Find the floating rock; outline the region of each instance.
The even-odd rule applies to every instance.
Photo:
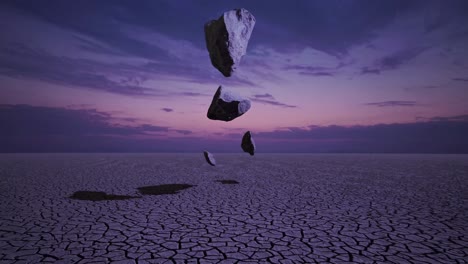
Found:
[[[218,20],[213,20],[205,24],[204,29],[207,48],[208,49],[212,65],[222,73],[226,77],[230,77],[237,67],[243,55],[245,55],[248,43],[256,21],[255,17],[250,12],[242,8],[240,9],[236,9],[225,12]]]
[[[242,139],[241,147],[243,150],[243,151],[248,153],[253,156],[255,151],[255,143],[251,135],[251,131],[247,131],[244,135]]]
[[[204,151],[204,156],[206,160],[210,165],[215,166],[216,164],[216,162],[213,155],[207,151]]]
[[[250,109],[251,105],[250,101],[238,95],[219,86],[214,96],[211,104],[209,108],[207,113],[207,117],[212,120],[230,121],[244,114]]]

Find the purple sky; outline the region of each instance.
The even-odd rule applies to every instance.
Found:
[[[132,1],[128,0],[96,1],[6,1],[0,2],[0,152],[88,151],[93,152],[116,151],[147,152],[211,151],[238,152],[242,134],[250,129],[260,152],[406,152],[468,153],[468,1],[389,1],[360,0],[294,1]],[[248,9],[257,19],[247,51],[234,77],[226,78],[211,65],[204,41],[203,24],[228,10],[241,7]],[[220,84],[252,99],[252,108],[243,116],[230,122],[207,120],[206,113],[213,94]]]

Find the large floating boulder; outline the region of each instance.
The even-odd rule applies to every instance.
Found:
[[[255,17],[250,12],[242,8],[228,11],[216,20],[213,20],[205,24],[204,29],[207,49],[208,49],[212,65],[222,73],[226,77],[230,77],[237,67],[242,57],[246,52],[248,43],[256,21]]]
[[[250,100],[244,98],[237,94],[227,90],[220,85],[214,96],[210,106],[207,113],[207,118],[214,120],[230,121],[242,115],[247,112],[251,108],[251,104]]]
[[[216,162],[214,158],[213,154],[209,153],[211,152],[205,151],[204,152],[204,156],[206,160],[210,165],[215,166],[216,164]]]
[[[247,131],[244,135],[242,139],[241,147],[243,150],[243,151],[248,153],[253,156],[255,152],[255,143],[253,139],[250,131]]]

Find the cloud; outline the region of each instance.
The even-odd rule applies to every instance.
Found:
[[[451,1],[449,5],[443,2],[445,1],[435,1],[429,2],[430,9],[426,7],[425,25],[424,26],[426,34],[442,29],[447,26],[451,24],[457,24],[462,25],[466,23],[466,13],[468,6],[467,1]],[[436,12],[432,10],[437,10]]]
[[[431,89],[440,88],[440,86],[436,85],[423,85],[416,88],[425,89]]]
[[[88,89],[130,96],[148,97],[187,96],[209,96],[203,93],[187,91],[181,92],[153,87],[148,87],[146,83],[154,79],[179,80],[207,84],[219,84],[219,79],[199,69],[189,65],[177,65],[166,62],[150,62],[130,64],[126,62],[102,62],[89,59],[58,56],[44,50],[34,49],[19,43],[5,45],[0,45],[0,75],[18,79],[38,80],[49,83],[84,89]],[[225,83],[232,85],[255,86],[252,82],[235,77]]]
[[[366,66],[361,68],[360,75],[371,74],[379,74],[384,71],[395,70],[406,64],[421,54],[429,48],[427,47],[413,47],[409,48],[406,48],[393,53],[389,55],[384,56],[375,60],[372,66]]]
[[[55,56],[43,50],[35,50],[18,43],[17,44],[0,47],[0,75],[21,79],[32,79],[57,84],[97,90],[131,96],[153,96],[157,95],[159,91],[157,89],[144,87],[139,84],[137,78],[142,75],[135,74],[134,76],[126,69],[110,64],[84,59],[79,59]],[[112,75],[126,78],[119,81],[111,79]]]
[[[162,111],[167,112],[172,112],[175,111],[171,108],[161,108]]]
[[[165,51],[141,41],[131,38],[121,31],[121,27],[120,22],[125,21],[138,20],[138,18],[132,19],[127,18],[128,12],[121,9],[123,1],[117,1],[113,3],[108,1],[103,1],[99,3],[65,4],[59,1],[52,0],[46,4],[20,2],[14,1],[5,1],[4,5],[8,8],[10,13],[24,14],[44,25],[47,24],[62,29],[62,31],[75,35],[84,36],[88,39],[95,40],[96,42],[84,42],[81,44],[87,51],[93,51],[98,54],[109,54],[109,51],[129,56],[159,60],[167,59],[168,55]],[[48,31],[44,29],[44,35],[47,35]],[[96,45],[97,42],[103,45]],[[126,6],[130,11],[130,6]],[[155,15],[159,11],[155,10]]]
[[[412,59],[416,57],[429,48],[425,47],[413,47],[415,48],[410,48],[401,50],[390,55],[384,57],[380,59],[377,63],[380,67],[381,69],[386,70],[392,70],[397,68],[406,63]]]
[[[187,152],[201,152],[205,146],[220,152],[235,148],[236,144],[229,142],[220,143],[209,139],[194,137],[188,137],[193,131],[148,124],[135,124],[131,126],[118,124],[119,118],[115,119],[111,114],[93,109],[75,109],[52,107],[46,107],[26,105],[0,105],[0,123],[3,127],[0,131],[0,152]],[[166,136],[173,131],[176,135],[171,137]]]
[[[263,151],[272,152],[288,150],[298,152],[370,152],[393,153],[468,153],[468,115],[439,118],[431,118],[427,121],[411,123],[391,124],[382,124],[366,126],[310,126],[305,128],[301,127],[278,130],[270,132],[260,132],[253,135],[258,146],[263,146]]]
[[[266,93],[264,94],[257,94],[253,95],[254,98],[259,99],[273,99],[274,101],[274,97],[270,94]]]
[[[362,69],[361,67],[361,75],[370,74],[380,74],[381,72],[381,70],[374,68],[367,67],[363,67]]]
[[[468,115],[456,115],[458,116],[453,116],[443,117],[439,116],[427,118],[425,117],[418,117],[415,119],[423,121],[444,122],[458,122],[456,121],[464,122],[468,122]]]
[[[320,77],[323,76],[330,76],[328,77],[334,76],[334,73],[328,72],[299,72],[299,74],[304,75]]]
[[[146,124],[131,126],[120,125],[115,123],[116,120],[109,113],[98,111],[94,109],[74,109],[45,107],[26,105],[0,105],[0,122],[3,128],[0,132],[0,136],[6,137],[11,136],[109,136],[125,136],[150,135],[156,132],[169,132],[169,127]]]
[[[274,96],[268,93],[264,93],[266,94],[254,94],[253,97],[249,98],[252,101],[258,103],[265,104],[282,107],[285,108],[295,108],[298,106],[294,105],[291,105],[279,102],[280,101],[276,100]]]
[[[279,102],[275,100],[260,99],[256,98],[250,98],[250,100],[255,102],[265,104],[282,107],[287,108],[297,108],[297,106],[293,105],[291,105]]]
[[[6,41],[0,43],[0,75],[18,79],[38,80],[55,84],[95,90],[131,96],[163,96],[177,93],[152,87],[147,83],[164,80],[208,84],[219,84],[223,79],[221,74],[216,74],[209,61],[205,47],[198,47],[187,40],[164,34],[153,27],[146,27],[122,18],[122,14],[115,14],[115,9],[98,9],[107,5],[117,7],[125,3],[117,1],[104,4],[98,3],[77,5],[71,19],[63,14],[69,11],[69,7],[59,2],[51,3],[57,9],[51,10],[43,5],[24,5],[20,3],[7,1],[0,6],[6,5],[5,9],[0,9],[0,15],[10,22],[0,25]],[[249,78],[234,77],[224,82],[228,85],[239,86],[256,86]],[[84,11],[90,17],[86,19],[73,15]],[[86,8],[96,11],[89,13]],[[16,27],[6,27],[10,23]],[[63,12],[54,13],[62,8]]]
[[[194,152],[200,152],[206,148],[218,152],[240,151],[238,147],[240,134],[220,134],[218,138],[188,136],[192,131],[148,124],[121,125],[108,113],[92,109],[75,109],[33,106],[29,105],[0,105],[0,122],[2,126],[0,133],[0,152]],[[268,132],[254,132],[253,136],[260,152],[381,152],[404,153],[468,153],[468,115],[426,118],[419,122],[400,124],[384,124],[365,126],[323,126],[291,127]],[[177,137],[163,136],[172,131],[183,136]]]
[[[196,92],[181,92],[180,95],[185,96],[193,97],[197,97],[212,96],[212,95]]]
[[[365,105],[371,106],[384,107],[391,107],[410,106],[414,106],[419,105],[415,102],[417,101],[385,101],[381,102],[376,102],[366,103]]]
[[[192,133],[192,131],[186,130],[174,129],[164,126],[157,126],[149,124],[136,124],[137,119],[129,118],[117,118],[108,113],[94,109],[84,108],[79,109],[63,108],[46,107],[26,105],[0,105],[0,122],[3,128],[0,132],[0,136],[5,137],[41,137],[52,138],[57,137],[76,138],[99,137],[124,137],[147,136],[164,136],[173,131],[177,133],[187,135]],[[133,126],[119,124],[119,121],[127,121],[134,124]]]
[[[193,132],[189,130],[174,130],[175,132],[180,133],[186,135],[192,134]]]
[[[178,3],[164,0],[160,3],[143,0],[137,6],[125,0],[65,4],[60,1],[52,0],[45,5],[18,1],[3,1],[4,6],[35,21],[41,21],[42,28],[32,29],[44,33],[42,38],[47,39],[49,30],[46,26],[59,28],[61,32],[74,40],[78,58],[84,53],[106,58],[105,65],[92,63],[93,59],[88,57],[88,63],[94,69],[86,71],[81,68],[60,71],[58,58],[49,58],[53,67],[47,67],[40,72],[38,68],[41,61],[49,65],[49,61],[31,58],[26,61],[20,56],[2,73],[17,78],[30,78],[65,84],[133,96],[160,96],[157,90],[147,84],[152,81],[168,80],[201,84],[218,84],[222,82],[227,85],[257,87],[289,76],[280,72],[283,66],[300,75],[318,77],[331,77],[343,73],[332,66],[328,67],[309,66],[301,52],[305,50],[321,51],[322,55],[313,54],[314,63],[321,66],[333,61],[343,62],[350,48],[368,43],[385,30],[386,26],[395,22],[397,17],[414,14],[426,9],[439,10],[431,5],[415,1],[397,0],[382,4],[371,0],[355,1],[297,1],[293,6],[278,2],[266,3],[241,0],[205,5],[190,2]],[[206,48],[202,26],[208,20],[219,16],[222,11],[239,6],[247,7],[257,18],[257,24],[248,49],[249,56],[243,59],[243,66],[238,75],[225,79],[211,66]],[[412,48],[384,56],[378,54],[379,60],[366,62],[361,74],[377,74],[383,71],[397,68],[409,61],[418,48]],[[293,59],[292,65],[276,61],[269,54],[254,53],[261,47],[274,51],[286,58],[299,54],[299,60]],[[62,43],[51,42],[47,44],[49,53]],[[138,76],[129,83],[120,81],[132,75]],[[448,19],[432,19],[436,25]],[[134,60],[139,63],[122,62],[123,58]],[[36,49],[36,43],[22,42]],[[17,30],[12,30],[9,38],[14,38]],[[262,68],[265,64],[272,66],[273,70]],[[254,64],[263,61],[263,66]],[[23,31],[29,34],[27,27]],[[23,73],[20,69],[28,69]]]
[[[138,124],[140,120],[133,118],[128,118],[114,117],[109,113],[90,108],[69,108],[49,107],[26,105],[0,105],[0,124],[2,124],[2,129],[0,132],[0,136],[7,137],[24,136],[29,137],[46,136],[85,137],[109,137],[122,136],[126,137],[141,136],[164,136],[173,131],[177,133],[186,135],[194,133],[189,130],[176,129],[164,126],[158,126],[150,124]],[[131,126],[119,124],[122,120],[133,124]]]
[[[451,80],[455,81],[464,82],[468,82],[468,78],[454,78]]]
[[[335,69],[323,67],[315,66],[292,65],[287,66],[282,69],[296,71],[298,74],[303,75],[320,77],[321,76],[333,76],[336,74]]]
[[[256,94],[251,97],[250,100],[254,102],[265,104],[282,107],[285,108],[297,108],[297,106],[283,103],[280,102],[275,99],[274,96],[268,93],[264,93],[266,94]]]
[[[161,79],[183,81],[204,84],[215,84],[224,83],[225,85],[236,86],[241,86],[258,87],[258,85],[248,79],[241,78],[238,76],[233,76],[229,78],[224,78],[220,73],[216,72],[212,66],[207,64],[204,68],[196,64],[200,62],[191,61],[188,57],[186,61],[173,61],[169,60],[164,62],[156,62],[152,61],[136,67],[132,67],[135,72],[141,72],[154,75]]]
[[[4,1],[4,4],[26,12],[42,20],[47,21],[65,29],[91,37],[126,53],[135,56],[156,59],[171,55],[164,51],[165,47],[154,48],[150,43],[129,36],[119,25],[123,23],[137,27],[151,29],[174,39],[191,41],[194,47],[204,48],[204,39],[202,27],[207,21],[219,17],[223,11],[241,6],[251,11],[260,22],[256,24],[251,46],[266,45],[283,52],[292,51],[309,47],[332,54],[345,54],[351,46],[365,43],[375,36],[375,32],[392,22],[400,16],[430,6],[419,1],[398,0],[379,3],[371,0],[353,1],[314,1],[300,0],[291,5],[286,5],[280,1],[261,2],[244,0],[215,2],[205,6],[195,2],[161,1],[141,0],[138,5],[125,0],[76,3],[65,3],[55,0],[51,0],[47,4],[18,1]],[[166,44],[171,42],[162,38]]]
[[[285,51],[301,49],[305,47],[309,47],[337,55],[346,53],[350,47],[366,42],[373,37],[375,32],[393,21],[399,15],[406,13],[414,8],[415,4],[410,1],[393,1],[382,4],[371,1],[298,1],[293,5],[285,5],[279,1],[265,5],[261,3],[252,3],[252,11],[258,17],[256,21],[263,21],[263,26],[259,25],[257,33],[272,46],[276,49]]]

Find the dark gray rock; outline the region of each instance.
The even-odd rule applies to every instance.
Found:
[[[216,164],[216,162],[213,155],[207,151],[204,151],[204,156],[206,160],[210,165],[215,166]]]
[[[243,151],[248,153],[253,156],[255,152],[255,143],[253,139],[250,131],[247,131],[244,135],[242,139],[241,147],[243,150]]]
[[[208,110],[207,115],[208,118],[214,120],[230,121],[244,114],[250,109],[251,105],[250,101],[232,92],[227,90],[220,85],[214,96],[211,104]]]
[[[207,48],[209,52],[210,58],[213,66],[221,72],[225,77],[229,77],[236,69],[243,55],[245,55],[248,43],[256,21],[253,15],[245,9],[241,8],[228,11],[216,20],[213,20],[205,24],[204,30]]]

